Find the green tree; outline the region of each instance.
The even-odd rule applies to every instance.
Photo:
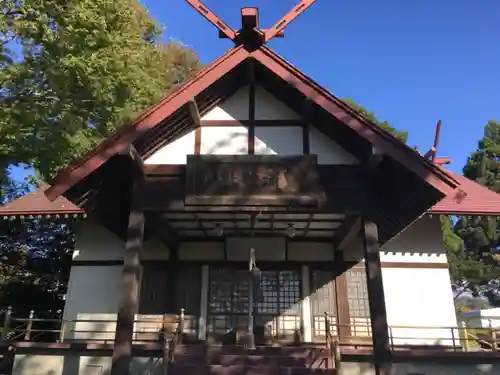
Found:
[[[51,176],[57,170],[87,151],[122,125],[135,117],[137,113],[156,102],[177,84],[199,68],[199,61],[193,51],[173,41],[160,46],[156,42],[162,30],[137,0],[3,0],[0,22],[0,181],[5,180],[7,167],[24,162],[34,167],[45,177]]]
[[[343,101],[365,117],[372,121],[376,124],[381,128],[393,135],[397,138],[406,143],[408,136],[408,132],[398,130],[391,125],[388,121],[380,121],[375,115],[375,113],[369,110],[358,104],[352,99],[348,98]]]
[[[138,0],[3,0],[1,4],[0,23],[0,204],[26,192],[26,184],[15,184],[8,172],[11,165],[26,164],[35,169],[41,179],[52,176],[56,171],[87,151],[133,118],[141,111],[156,102],[200,68],[199,60],[193,51],[177,42],[157,43],[162,30]],[[0,304],[13,304],[17,313],[25,315],[32,309],[54,316],[61,307],[70,263],[73,236],[70,223],[36,220],[0,220]]]
[[[475,294],[487,297],[492,305],[500,306],[500,255],[499,251],[500,239],[500,227],[495,217],[461,217],[454,226],[454,232],[463,240],[463,250],[459,252],[459,257],[455,259],[456,264],[451,267],[462,269],[462,282],[466,282],[470,290]],[[489,121],[485,127],[483,138],[479,141],[477,150],[470,155],[463,170],[464,176],[500,193],[500,123],[496,121]],[[448,256],[452,258],[457,255],[448,249]],[[453,281],[459,281],[456,277]]]

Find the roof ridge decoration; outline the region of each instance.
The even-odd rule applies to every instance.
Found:
[[[241,9],[241,20],[242,24],[241,29],[235,30],[227,24],[200,0],[186,0],[190,5],[219,30],[219,37],[231,39],[237,45],[243,45],[253,49],[258,48],[276,37],[283,37],[285,28],[296,18],[314,4],[316,0],[302,0],[295,6],[269,29],[261,29],[259,25],[259,10],[255,7],[246,7]]]

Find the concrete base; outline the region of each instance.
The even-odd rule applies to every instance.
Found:
[[[418,363],[394,363],[392,375],[489,375],[500,374],[500,363],[490,364],[440,364],[432,363],[428,364]],[[337,375],[375,375],[375,371],[371,363],[363,362],[346,362],[342,364],[342,370],[337,372]]]
[[[103,356],[93,356],[69,354],[65,355],[41,354],[18,354],[15,359],[13,375],[106,375],[110,373],[111,363],[111,357]],[[393,363],[393,375],[492,375],[500,374],[500,364],[496,360],[495,363],[472,364],[446,363]],[[162,374],[162,359],[157,357],[135,357],[132,362],[131,375],[151,375]],[[372,363],[361,362],[344,362],[340,371],[337,371],[336,375],[376,375]],[[217,364],[210,372],[216,375],[218,371],[211,371],[225,368]],[[240,367],[231,366],[236,368],[238,374],[242,372]],[[323,371],[326,375],[330,375],[330,371]],[[312,370],[307,367],[302,370]],[[306,372],[299,370],[300,374]],[[184,371],[172,371],[179,373]],[[205,368],[210,366],[201,365]],[[312,371],[318,372],[318,369]]]

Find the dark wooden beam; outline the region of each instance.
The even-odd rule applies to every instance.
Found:
[[[341,223],[345,220],[341,219],[333,219],[317,218],[311,219],[313,215],[307,219],[297,218],[277,219],[273,217],[275,216],[271,214],[269,218],[258,218],[258,222],[267,223],[288,223],[293,222],[310,224],[311,222],[318,223]],[[207,222],[238,222],[236,223],[248,222],[249,218],[204,218],[200,221]],[[169,218],[167,212],[164,216],[169,222],[174,223],[192,222],[194,220],[187,218]],[[337,229],[330,229],[333,230],[339,230]]]
[[[358,221],[358,217],[354,215],[351,215],[346,217],[344,222],[334,231],[336,232],[332,241],[333,247],[335,250],[340,249],[344,246],[348,238],[352,232],[357,221]],[[359,230],[359,225],[358,228]]]
[[[248,154],[255,154],[255,133],[256,107],[255,109],[256,101],[256,94],[255,71],[255,67],[253,61],[253,59],[249,59],[247,63],[248,64],[247,71],[248,80],[249,84],[248,101],[248,134]]]
[[[179,237],[177,233],[171,226],[167,220],[163,218],[160,214],[150,212],[146,214],[148,227],[152,228],[152,232],[171,250],[174,249],[178,249],[180,245],[180,241]]]
[[[120,151],[120,155],[127,156],[129,157],[132,163],[134,176],[137,179],[142,179],[144,176],[145,165],[143,160],[141,156],[136,149],[132,144],[129,144],[121,153]]]
[[[252,214],[250,217],[250,226],[249,230],[252,234],[252,236],[255,232],[257,219],[257,214]],[[243,231],[241,232],[249,231],[245,228],[238,228],[237,231]]]
[[[373,348],[375,369],[377,375],[388,375],[392,374],[392,358],[390,346],[389,332],[382,275],[379,247],[379,242],[377,225],[371,217],[370,210],[362,218],[363,236],[363,241],[365,260],[365,266],[367,278],[367,285],[372,332]]]
[[[201,117],[197,103],[195,98],[192,98],[187,104],[189,115],[195,126],[194,153],[195,155],[199,155],[201,152],[201,121],[202,123]]]
[[[303,149],[303,154],[306,155],[310,154],[310,126],[311,125],[307,124],[302,127]]]
[[[204,228],[203,222],[202,222],[197,214],[195,214],[195,219],[197,223],[198,227],[199,230],[203,232],[206,237],[209,237],[209,234],[205,227]]]
[[[135,204],[137,195],[139,191],[138,183],[135,182],[132,195],[132,205],[129,216],[129,220],[126,244],[126,250],[120,286],[120,300],[118,308],[117,321],[112,360],[111,375],[126,375],[130,374],[130,366],[132,358],[132,344],[135,315],[138,311],[139,299],[140,255],[143,248],[143,239],[144,235],[145,219],[143,211]]]
[[[381,152],[381,151],[374,147],[372,147],[371,154],[369,157],[368,166],[369,170],[371,171],[375,171],[381,163],[383,161],[385,154]]]
[[[308,233],[310,229],[313,219],[314,214],[310,214],[306,222],[306,225],[303,231],[303,236],[307,236]],[[337,229],[330,229],[328,230],[334,231]],[[295,220],[291,220],[294,222],[295,222]]]
[[[248,127],[252,123],[257,127],[290,127],[292,126],[303,127],[307,125],[307,121],[300,119],[276,119],[262,120],[256,119],[252,120],[246,119],[241,120],[201,120],[201,127],[225,127],[244,126]]]
[[[187,102],[188,110],[191,119],[195,125],[197,127],[201,126],[201,118],[197,103],[195,99],[194,98]]]

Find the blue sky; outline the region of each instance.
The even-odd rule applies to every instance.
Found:
[[[410,132],[409,143],[425,151],[432,145],[437,120],[443,119],[439,155],[453,158],[452,170],[461,171],[468,154],[475,149],[488,119],[500,119],[500,26],[498,19],[500,4],[498,0],[457,1],[433,0],[407,1],[397,0],[318,0],[312,7],[289,26],[285,38],[272,41],[271,46],[289,61],[340,97],[350,97],[374,112],[379,119],[391,122],[396,128]],[[152,14],[165,28],[164,39],[173,38],[193,48],[205,64],[210,62],[233,46],[229,41],[218,39],[216,29],[183,0],[142,0]],[[296,4],[299,0],[204,0],[206,4],[234,28],[240,27],[240,7],[257,6],[260,10],[261,28],[269,27]],[[27,173],[16,169],[16,178]]]
[[[498,21],[500,2],[496,0],[461,1],[429,0],[412,1],[390,0],[317,0],[315,4],[287,28],[285,38],[272,41],[271,46],[293,64],[340,97],[350,97],[374,112],[381,119],[386,119],[396,127],[409,132],[409,143],[426,151],[432,144],[437,120],[443,119],[439,155],[453,158],[452,170],[461,171],[468,154],[475,149],[488,119],[500,119],[500,25]],[[176,39],[192,47],[205,63],[209,63],[231,47],[231,43],[217,38],[217,30],[183,0],[142,0],[150,12],[165,28],[165,38]],[[259,6],[262,29],[270,26],[296,4],[299,0],[204,0],[206,4],[234,28],[240,27],[240,7]]]

